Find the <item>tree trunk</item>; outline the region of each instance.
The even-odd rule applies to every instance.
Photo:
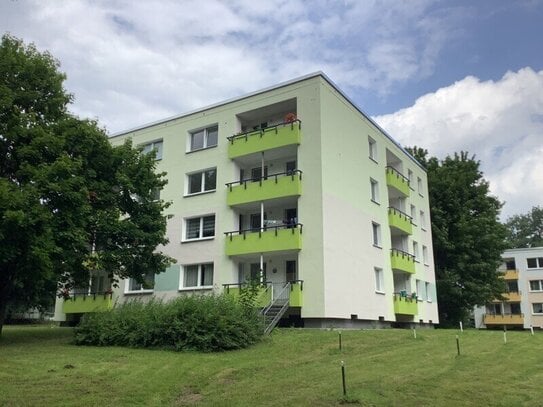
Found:
[[[0,295],[0,337],[2,333],[2,330],[6,314],[7,308],[7,297],[5,297],[2,295]]]

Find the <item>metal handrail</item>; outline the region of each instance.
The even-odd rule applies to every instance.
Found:
[[[283,315],[286,309],[289,305],[290,299],[290,286],[292,285],[288,281],[283,288],[278,294],[276,299],[271,302],[267,307],[263,309],[262,314],[265,318],[267,313],[273,306],[279,302],[279,300],[283,300],[286,298],[282,298],[283,293],[287,293],[286,300],[282,305],[279,311],[266,327],[263,334],[269,334]]]
[[[277,229],[292,229],[292,233],[294,233],[294,229],[300,227],[300,233],[304,232],[303,231],[303,224],[297,223],[287,224],[289,223],[281,225],[275,226],[265,226],[261,228],[254,228],[235,231],[224,232],[225,235],[231,237],[232,239],[232,235],[236,234],[245,236],[246,233],[261,233],[263,228],[264,231],[266,231],[269,229],[275,229],[275,233],[277,236]]]
[[[407,302],[417,302],[418,300],[418,296],[416,293],[413,297],[413,294],[404,293],[406,294],[405,295],[401,293],[395,292],[393,294],[393,299],[399,298],[400,302],[402,299],[406,301]]]
[[[403,257],[407,257],[411,259],[413,261],[415,261],[415,256],[411,254],[400,249],[392,248],[391,247],[391,251],[394,255],[395,252],[399,254]]]
[[[410,180],[401,173],[398,170],[391,166],[386,166],[385,168],[387,172],[390,170],[390,172],[394,173],[397,177],[402,178],[406,183],[407,181],[408,186],[410,186]]]
[[[113,293],[110,289],[109,291],[98,292],[82,293],[69,293],[69,295],[64,297],[65,300],[74,300],[78,297],[83,298],[83,300],[86,300],[86,298],[93,297],[93,300],[95,300],[97,296],[102,296],[105,298],[109,295],[111,299],[113,294]]]
[[[260,134],[261,137],[266,131],[275,130],[276,134],[278,126],[283,126],[291,125],[292,130],[294,127],[294,123],[298,123],[298,128],[301,129],[301,120],[297,119],[292,121],[284,122],[279,124],[266,127],[260,129],[247,131],[230,136],[226,138],[233,144],[235,139],[243,138],[247,139],[249,135],[256,134]]]
[[[486,313],[483,315],[496,316],[509,317],[511,318],[516,316],[520,316],[524,317],[524,314],[522,313]]]
[[[406,213],[402,211],[397,208],[390,206],[392,207],[388,207],[389,214],[390,213],[392,209],[392,212],[396,214],[397,212],[401,217],[402,215],[410,221],[412,220],[412,217]]]
[[[262,176],[258,178],[251,178],[243,180],[235,181],[224,184],[232,190],[232,186],[236,184],[242,184],[246,185],[249,182],[257,182],[262,183],[262,180],[266,180],[269,178],[275,177],[275,182],[278,183],[278,176],[283,175],[287,176],[291,176],[294,181],[295,173],[299,174],[299,178],[301,181],[303,172],[300,170],[297,169],[293,170],[267,175]]]

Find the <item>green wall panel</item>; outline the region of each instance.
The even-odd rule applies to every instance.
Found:
[[[301,196],[301,175],[297,173],[290,175],[285,175],[276,177],[270,176],[267,180],[263,180],[259,182],[253,182],[249,181],[239,185],[228,187],[227,204],[231,206],[241,204],[252,202],[258,202],[270,199],[292,196]]]
[[[63,307],[63,311],[65,314],[76,313],[103,312],[111,309],[113,304],[112,300],[111,295],[107,294],[97,294],[96,296],[92,295],[82,296],[77,296],[74,298],[64,300]]]
[[[277,229],[269,229],[263,232],[248,232],[237,235],[226,236],[226,254],[230,256],[235,255],[281,251],[292,250],[300,250],[302,245],[301,232],[301,228],[283,229]]]
[[[398,190],[406,196],[410,196],[410,189],[408,181],[406,178],[397,172],[390,168],[386,168],[386,177],[387,185],[393,187]]]
[[[228,158],[234,158],[239,157],[280,147],[296,144],[300,144],[301,138],[301,124],[297,122],[292,123],[269,128],[245,134],[230,141],[228,147]]]
[[[418,304],[416,299],[412,299],[407,297],[402,297],[398,295],[394,295],[394,311],[396,314],[409,315],[413,315],[413,316],[418,314]]]
[[[388,215],[389,222],[389,226],[394,227],[410,235],[412,234],[412,225],[410,217],[409,217],[393,208],[389,208]]]
[[[391,268],[413,274],[415,273],[415,266],[414,257],[410,255],[400,252],[393,250],[391,253]]]

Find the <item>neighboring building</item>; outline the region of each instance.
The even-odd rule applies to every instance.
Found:
[[[511,249],[502,254],[503,263],[497,271],[503,275],[507,291],[503,294],[505,301],[496,300],[483,307],[475,308],[474,315],[476,328],[502,328],[506,327],[513,328],[543,328],[543,247]]]
[[[174,216],[168,221],[167,235],[171,243],[162,249],[178,262],[161,274],[150,276],[145,286],[126,279],[112,296],[99,295],[100,308],[109,308],[113,302],[152,296],[168,299],[187,294],[224,291],[236,296],[240,285],[250,278],[260,279],[267,289],[262,292],[261,305],[266,306],[272,300],[287,302],[282,323],[308,327],[375,327],[417,323],[431,325],[438,323],[438,318],[426,173],[416,160],[355,105],[323,73],[315,73],[231,100],[114,135],[110,141],[117,146],[129,137],[146,151],[157,149],[158,170],[167,172],[168,183],[161,192],[161,199],[173,202],[166,212]],[[56,317],[63,320],[62,307],[68,306],[68,314],[86,311],[74,302],[58,300]]]

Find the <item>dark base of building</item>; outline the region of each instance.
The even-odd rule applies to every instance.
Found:
[[[417,328],[418,329],[431,329],[435,328],[435,324],[431,323],[425,323],[409,321],[402,322],[398,321],[365,320],[359,319],[322,318],[306,318],[302,320],[304,328],[331,329],[388,329],[392,328],[409,329]]]

